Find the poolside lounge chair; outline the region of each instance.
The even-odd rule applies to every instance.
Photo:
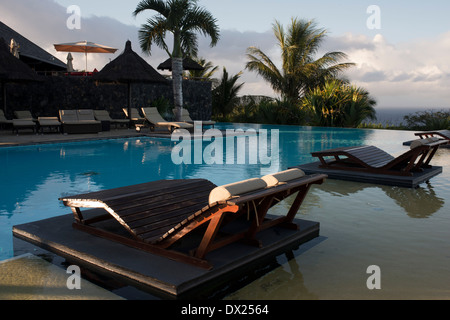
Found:
[[[24,119],[31,120],[36,122],[37,120],[32,115],[30,111],[14,111],[14,114],[17,119]]]
[[[172,132],[177,129],[193,129],[193,125],[185,122],[171,122],[167,121],[161,116],[156,107],[152,107],[148,108],[142,108],[142,111],[146,120],[149,122],[151,131],[155,131],[156,128],[164,128]]]
[[[38,117],[38,124],[40,132],[43,133],[45,128],[47,128],[50,130],[55,129],[56,132],[61,132],[61,123],[58,118],[59,117]]]
[[[344,147],[311,153],[313,157],[318,157],[321,163],[320,168],[331,169],[357,171],[381,174],[407,176],[412,176],[414,172],[420,172],[427,168],[431,168],[430,162],[438,148],[447,142],[442,140],[430,139],[420,139],[412,142],[410,150],[397,157],[394,157],[382,150],[374,146]],[[333,160],[326,160],[325,157],[333,157]]]
[[[0,128],[6,128],[4,127],[9,126],[13,124],[13,120],[9,120],[5,117],[4,112],[3,110],[0,110]]]
[[[36,122],[30,119],[13,119],[13,132],[19,133],[19,130],[26,129],[32,129],[34,134],[36,131]]]
[[[71,207],[75,218],[74,227],[98,236],[123,243],[129,246],[208,269],[213,268],[205,259],[207,253],[240,240],[253,245],[262,246],[257,239],[257,232],[276,226],[298,229],[297,225],[293,223],[295,216],[312,185],[323,183],[326,178],[324,174],[306,175],[300,170],[294,169],[257,179],[251,179],[218,187],[211,182],[203,179],[181,180],[165,180],[74,196],[59,198],[66,206]],[[270,208],[284,199],[297,193],[295,200],[286,215],[267,220],[267,213]],[[99,215],[98,209],[88,210],[82,213],[80,208],[100,208],[107,211],[107,215]],[[85,218],[95,212],[97,216]],[[228,235],[222,233],[227,228]],[[121,235],[118,230],[126,231]]]
[[[109,122],[110,124],[114,124],[116,127],[116,129],[118,125],[123,125],[127,126],[129,124],[130,120],[126,119],[115,119],[111,118],[109,112],[105,110],[94,110],[95,119],[99,121],[105,122]]]
[[[199,124],[201,121],[202,126],[210,126],[215,127],[213,126],[217,123],[215,121],[209,120],[205,121],[201,120],[192,120],[192,118],[191,118],[188,110],[187,109],[183,109],[182,114],[181,121],[191,124],[194,124],[194,122],[198,122]],[[175,114],[175,109],[173,109],[173,113]]]
[[[438,137],[438,138],[446,140],[450,143],[450,130],[440,130],[436,131],[431,131],[415,133],[416,136],[418,136],[422,139],[433,137]]]
[[[62,124],[62,128],[64,133],[97,133],[102,131],[102,126],[100,121],[95,120],[93,110],[87,109],[81,110],[60,110],[59,112],[60,120]]]
[[[131,121],[138,124],[142,124],[145,122],[145,118],[141,116],[137,108],[130,108],[131,114]],[[130,119],[127,108],[123,108],[123,111],[127,119]]]

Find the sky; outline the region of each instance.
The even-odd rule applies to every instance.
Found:
[[[209,39],[199,35],[199,55],[220,68],[219,78],[224,67],[232,75],[243,71],[240,81],[244,83],[240,95],[248,94],[277,96],[266,82],[253,72],[245,69],[247,47],[257,46],[276,62],[280,61],[277,45],[271,29],[275,19],[287,28],[292,18],[314,19],[318,27],[326,29],[328,35],[319,54],[331,51],[341,51],[347,54],[349,62],[353,62],[357,65],[344,74],[356,86],[364,87],[378,102],[377,108],[450,108],[450,63],[449,59],[450,45],[450,1],[432,0],[426,1],[384,0],[380,1],[350,0],[271,0],[199,0],[198,5],[211,12],[218,22],[221,38],[217,45],[211,49]],[[134,50],[155,68],[168,57],[165,52],[156,47],[152,48],[151,55],[141,52],[138,41],[138,30],[143,23],[155,14],[150,11],[133,17],[132,13],[140,0],[0,0],[0,20],[63,61],[66,61],[67,53],[56,52],[52,44],[86,40],[120,49],[114,54],[89,54],[88,59],[88,69],[100,69],[121,53],[127,40],[131,40]],[[72,30],[66,26],[73,13],[67,13],[67,7],[77,5],[81,12],[80,27]],[[73,54],[75,68],[84,69],[85,62],[83,54]]]

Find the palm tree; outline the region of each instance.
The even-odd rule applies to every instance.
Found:
[[[187,77],[190,79],[204,81],[213,81],[213,77],[214,73],[218,70],[219,66],[213,66],[212,62],[210,61],[207,62],[206,59],[202,58],[193,58],[193,60],[203,67],[203,70],[191,70],[187,73]]]
[[[196,31],[211,38],[211,46],[215,46],[219,39],[219,26],[216,24],[217,20],[207,11],[197,6],[198,0],[141,0],[133,14],[136,16],[142,12],[148,10],[153,10],[158,14],[146,22],[141,28],[139,32],[139,38],[141,47],[144,52],[150,54],[152,45],[155,44],[162,49],[165,50],[172,59],[172,73],[174,93],[174,100],[176,120],[179,121],[181,118],[183,102],[182,85],[183,59],[186,56],[197,57],[198,45]],[[166,35],[169,31],[173,36],[173,45],[172,52],[169,51],[169,47],[165,41]]]
[[[311,124],[318,126],[347,127],[357,127],[366,119],[376,119],[376,112],[374,108],[376,104],[376,100],[369,95],[368,91],[363,88],[354,86],[339,80],[329,80],[322,86],[317,87],[306,94],[303,100],[303,106],[311,113]]]
[[[213,106],[213,110],[216,117],[220,115],[224,118],[232,111],[238,100],[238,93],[244,84],[245,83],[236,84],[242,74],[242,72],[232,76],[229,75],[225,67],[224,66],[223,71],[222,79],[218,83],[217,87],[214,88],[212,94]]]
[[[282,65],[280,70],[276,65],[266,54],[256,47],[248,47],[247,54],[249,60],[245,66],[248,70],[257,72],[260,76],[270,83],[275,92],[281,94],[282,99],[297,103],[303,95],[311,89],[321,84],[325,83],[326,79],[337,77],[344,70],[354,65],[353,63],[338,63],[347,57],[343,52],[329,52],[317,59],[314,58],[326,36],[326,31],[317,28],[313,20],[308,21],[293,19],[286,32],[281,24],[276,20],[273,26],[273,31],[281,51],[281,59]]]

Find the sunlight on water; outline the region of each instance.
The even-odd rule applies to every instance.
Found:
[[[333,180],[328,180],[322,185],[313,187],[299,213],[299,218],[320,222],[320,237],[294,251],[292,260],[280,255],[276,262],[276,266],[272,271],[230,295],[230,299],[411,299],[450,299],[450,204],[448,198],[450,191],[450,149],[440,149],[431,164],[442,166],[445,172],[416,189],[411,189]],[[376,130],[335,129],[281,126],[264,126],[263,128],[280,130],[278,139],[279,151],[272,156],[270,165],[238,164],[224,156],[224,164],[173,164],[171,154],[175,143],[167,139],[140,138],[0,149],[0,193],[2,197],[0,204],[0,261],[13,257],[12,226],[70,213],[57,198],[66,195],[71,195],[164,179],[182,179],[205,178],[218,185],[261,176],[314,160],[309,154],[313,151],[343,146],[369,144],[377,146],[395,156],[408,150],[401,142],[414,139],[412,132]],[[377,265],[381,270],[381,290],[369,290],[366,285],[367,267]],[[290,205],[291,198],[272,209],[271,214],[284,214]],[[256,151],[254,145],[245,147],[252,153]],[[239,127],[223,124],[222,129]],[[257,129],[262,126],[248,125]]]

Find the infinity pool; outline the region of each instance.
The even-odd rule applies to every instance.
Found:
[[[450,290],[450,149],[439,149],[432,164],[443,166],[445,172],[415,190],[361,183],[330,180],[312,189],[299,213],[300,218],[317,221],[321,224],[321,236],[295,251],[291,260],[279,256],[273,270],[242,288],[227,296],[231,299],[450,299]],[[379,130],[337,129],[285,126],[236,125],[219,125],[220,129],[250,128],[270,130],[279,130],[279,134],[271,136],[280,148],[270,156],[270,164],[240,164],[236,161],[229,161],[230,154],[224,151],[222,164],[207,163],[174,165],[171,152],[177,143],[163,138],[121,139],[31,146],[0,149],[0,261],[13,257],[12,226],[69,213],[68,209],[58,201],[58,197],[165,179],[206,178],[219,185],[280,171],[299,164],[315,161],[309,154],[313,151],[343,146],[367,144],[377,146],[395,156],[408,150],[401,143],[414,138],[412,132]],[[367,267],[377,265],[381,275],[381,289],[369,290],[366,284],[368,278]],[[246,142],[247,157],[258,151],[256,144]],[[275,207],[274,213],[286,211],[287,204]],[[204,141],[203,150],[210,142]]]

